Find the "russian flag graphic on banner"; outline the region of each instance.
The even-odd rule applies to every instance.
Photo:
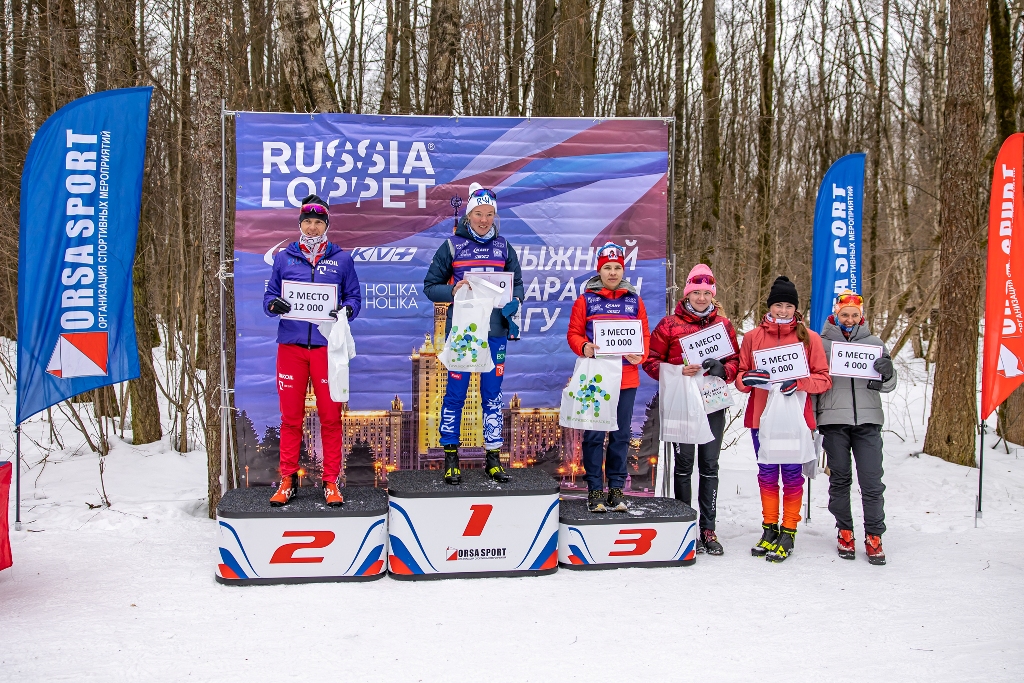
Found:
[[[139,369],[133,310],[132,273],[139,220],[151,87],[105,91],[76,100],[56,112],[37,131],[26,158],[21,187],[19,257],[17,423],[73,395],[137,377]]]

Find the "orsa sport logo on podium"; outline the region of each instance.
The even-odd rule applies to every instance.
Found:
[[[108,364],[108,332],[82,332],[80,333],[64,333],[59,335],[58,341],[51,354],[46,370],[50,374],[63,379],[83,377],[106,376]]]

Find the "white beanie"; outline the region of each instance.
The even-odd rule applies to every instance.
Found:
[[[496,199],[485,193],[477,196],[473,196],[478,190],[485,189],[479,183],[473,182],[468,189],[469,197],[466,210],[467,215],[476,207],[482,205],[488,205],[493,207],[496,214],[498,209]]]

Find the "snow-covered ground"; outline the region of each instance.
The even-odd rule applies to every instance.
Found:
[[[23,472],[24,532],[11,532],[15,566],[0,573],[0,681],[271,681],[294,680],[383,681],[742,681],[764,679],[779,681],[1024,681],[1024,451],[986,450],[984,517],[974,528],[977,471],[918,454],[925,434],[924,366],[903,356],[897,364],[904,381],[888,400],[885,468],[888,566],[869,566],[859,546],[857,562],[837,559],[824,475],[814,480],[810,522],[801,523],[796,554],[779,566],[751,557],[748,549],[759,535],[760,511],[751,441],[735,421],[729,439],[737,442],[723,454],[718,529],[727,554],[718,558],[699,556],[695,567],[557,573],[547,577],[435,581],[228,587],[215,583],[216,525],[205,516],[205,453],[177,454],[168,441],[137,448],[118,439],[107,461],[105,483],[112,508],[91,508],[100,503],[98,462],[62,418],[57,422],[68,449],[52,451],[43,467],[39,447],[23,439],[30,469]],[[0,390],[0,459],[12,455],[13,392]],[[25,426],[26,435],[47,448],[49,425],[37,417]]]

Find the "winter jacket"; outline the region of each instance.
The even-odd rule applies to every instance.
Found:
[[[650,346],[650,334],[646,311],[643,302],[633,285],[623,279],[617,289],[611,290],[604,287],[599,276],[594,276],[583,285],[582,292],[573,305],[568,326],[567,339],[570,348],[579,356],[583,356],[583,347],[586,342],[593,342],[593,320],[638,319],[641,320],[644,351],[641,363],[648,357]],[[638,367],[622,357],[622,377],[620,385],[621,390],[639,387],[639,376]]]
[[[745,373],[755,368],[753,352],[793,344],[800,343],[796,335],[797,320],[782,324],[771,321],[766,315],[760,325],[746,334],[742,341],[739,357],[739,366],[735,384],[739,391],[749,394],[744,417],[744,426],[748,428],[759,428],[761,415],[765,407],[769,392],[765,389],[743,386],[742,380]],[[805,349],[810,373],[809,377],[797,380],[797,390],[808,393],[804,412],[805,420],[810,430],[816,429],[811,395],[823,393],[831,387],[831,378],[828,372],[828,362],[823,349],[820,335],[808,329],[809,342]]]
[[[703,318],[692,313],[685,307],[685,299],[677,303],[674,315],[667,316],[660,321],[652,333],[648,358],[643,363],[643,368],[647,374],[655,380],[659,380],[659,369],[661,364],[682,365],[684,360],[680,338],[699,332],[714,324],[720,323],[724,325],[734,349],[739,349],[734,327],[729,319],[719,313],[717,306],[708,315]],[[725,368],[726,375],[725,382],[735,381],[739,359],[738,352],[721,360]]]
[[[815,412],[817,423],[821,425],[842,424],[840,425],[884,424],[884,414],[880,392],[890,393],[897,385],[897,376],[894,367],[893,375],[886,382],[839,376],[832,378],[832,387],[827,391],[815,397]],[[830,358],[832,341],[882,346],[884,355],[889,355],[883,343],[878,337],[871,334],[867,325],[863,323],[854,327],[848,339],[834,322],[834,318],[830,316],[823,329],[822,336],[823,348],[826,358]],[[876,389],[869,389],[869,383],[880,388]]]
[[[263,303],[265,313],[271,317],[276,316],[267,309],[271,301],[281,296],[282,280],[301,282],[334,283],[338,288],[338,306],[351,306],[354,319],[361,309],[361,295],[359,282],[351,256],[334,243],[328,243],[325,251],[314,267],[301,252],[298,242],[293,242],[284,250],[275,255],[272,273],[267,283]],[[277,344],[298,344],[308,346],[327,346],[327,341],[319,331],[316,324],[303,321],[282,318],[278,324]]]
[[[516,251],[498,232],[498,222],[495,223],[495,235],[489,240],[481,243],[472,237],[467,219],[463,216],[453,237],[445,241],[436,251],[424,280],[424,294],[434,303],[450,303],[454,301],[454,285],[469,272],[513,272],[513,289],[512,296],[522,302],[525,296],[520,265]],[[491,314],[489,336],[502,338],[507,337],[509,330],[508,324],[500,309],[494,309]],[[446,320],[446,335],[450,330],[452,322],[452,307],[448,306]]]

